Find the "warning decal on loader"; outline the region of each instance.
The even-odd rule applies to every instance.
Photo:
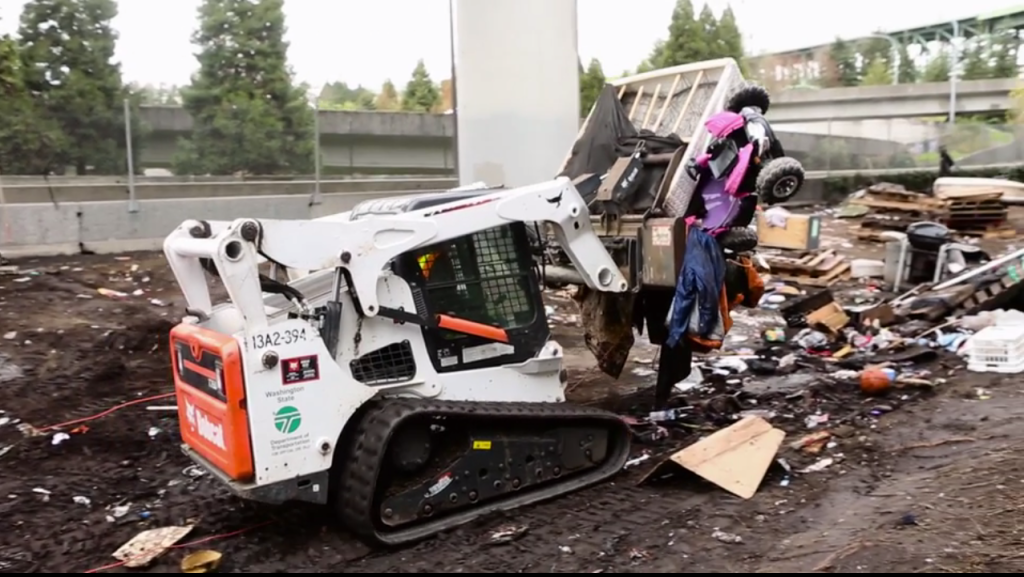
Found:
[[[319,379],[319,374],[318,359],[317,355],[306,356],[286,359],[281,362],[282,384],[287,385],[302,383]]]

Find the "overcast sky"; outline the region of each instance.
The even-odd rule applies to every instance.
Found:
[[[375,88],[388,78],[404,84],[418,59],[422,57],[436,80],[450,76],[449,0],[285,0],[290,45],[290,61],[299,79],[315,86],[327,81],[342,80]],[[784,50],[829,42],[837,36],[854,37],[879,29],[898,30],[1017,6],[1020,0],[974,0],[969,3],[946,0],[923,1],[863,0],[854,3],[808,0],[710,0],[711,6],[718,15],[727,3],[732,5],[750,53]],[[196,65],[189,37],[196,25],[196,10],[201,0],[119,0],[120,13],[114,24],[120,34],[117,52],[126,80],[144,83],[186,84]],[[585,62],[596,56],[610,76],[634,67],[648,55],[655,40],[665,36],[675,0],[579,0],[579,52]],[[0,0],[0,32],[15,31],[23,0]],[[701,0],[694,0],[698,12]]]

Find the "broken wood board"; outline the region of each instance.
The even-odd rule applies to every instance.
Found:
[[[855,205],[866,206],[872,209],[900,211],[903,212],[916,212],[928,214],[940,214],[944,213],[948,210],[948,206],[943,206],[915,201],[914,202],[880,199],[867,196],[863,197],[850,199],[848,202]]]
[[[759,417],[750,416],[727,428],[717,432],[675,453],[655,467],[641,482],[645,481],[664,469],[665,465],[682,467],[725,490],[743,499],[750,499],[755,495],[785,438],[786,433]]]
[[[142,531],[114,552],[113,557],[123,562],[125,567],[132,568],[144,567],[174,545],[188,534],[193,529],[194,525],[172,526]]]
[[[851,276],[850,272],[851,266],[849,262],[842,262],[826,273],[814,276],[808,275],[794,275],[776,274],[775,279],[782,281],[795,283],[804,286],[823,288],[828,288],[841,281],[849,279]]]

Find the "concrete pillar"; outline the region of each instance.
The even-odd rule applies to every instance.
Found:
[[[577,43],[577,0],[453,0],[455,26],[455,92],[459,178],[462,185],[482,180],[493,185],[520,186],[554,178],[578,134],[580,116]]]

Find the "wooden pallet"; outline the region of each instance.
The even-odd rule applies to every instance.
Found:
[[[985,240],[1004,239],[1011,239],[1016,237],[1018,233],[1016,229],[1013,225],[1007,223],[1003,223],[996,226],[976,229],[969,229],[965,230],[961,229],[956,230],[956,233],[962,236],[978,238]]]
[[[1024,283],[1013,279],[1008,273],[1008,268],[999,270],[1000,277],[996,280],[972,291],[971,295],[958,306],[955,311],[955,316],[963,316],[972,315],[984,310],[992,310],[1002,306],[1019,294],[1024,287]]]
[[[833,250],[823,250],[792,257],[777,255],[764,255],[771,269],[773,278],[784,281],[812,287],[828,287],[849,277],[850,266],[843,255],[838,254]]]

